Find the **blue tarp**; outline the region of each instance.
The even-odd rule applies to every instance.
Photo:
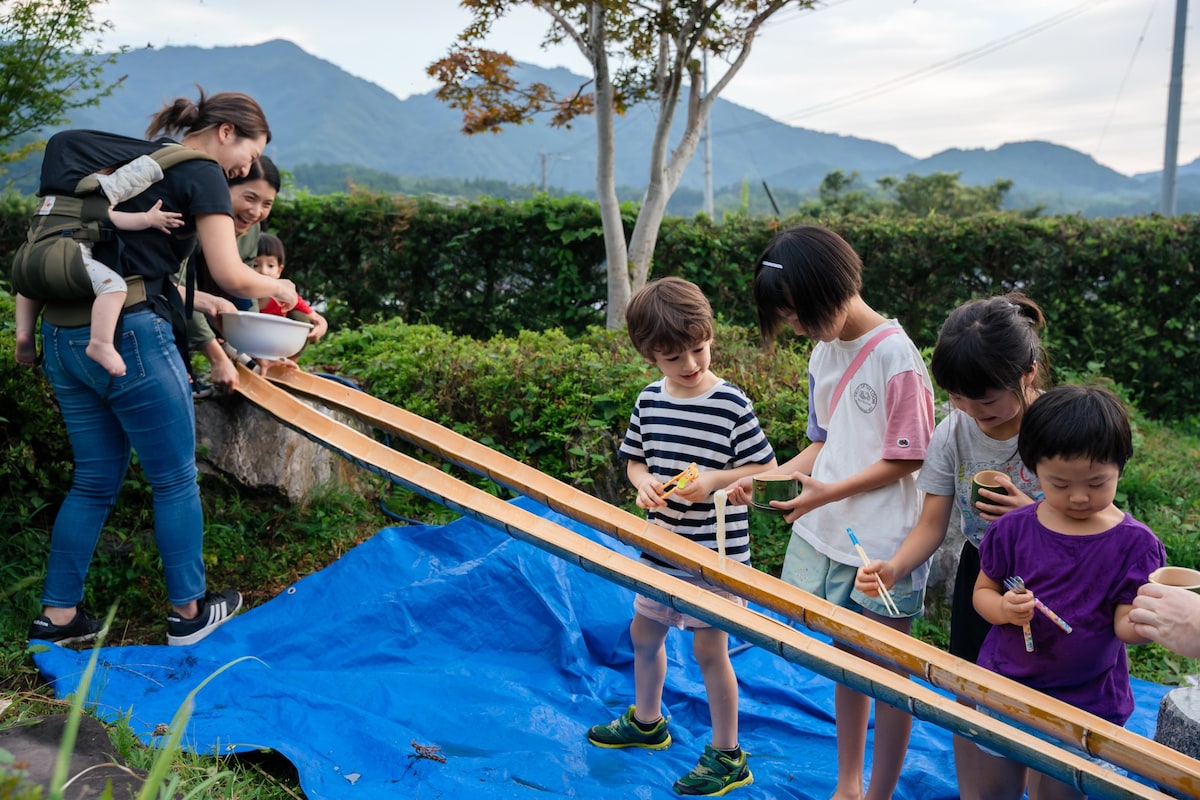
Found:
[[[133,731],[149,744],[156,725],[168,723],[190,690],[219,667],[245,655],[257,658],[233,666],[200,691],[186,742],[196,752],[224,754],[266,748],[279,752],[295,765],[309,800],[392,797],[449,798],[609,797],[668,798],[673,781],[693,766],[711,731],[702,679],[691,653],[691,635],[673,631],[667,640],[669,664],[664,703],[675,743],[664,752],[597,749],[586,743],[586,729],[620,714],[633,700],[632,653],[628,632],[633,593],[470,518],[447,525],[386,528],[321,572],[303,579],[269,602],[244,612],[207,639],[190,647],[141,646],[103,648],[92,694],[103,717],[128,714]],[[741,745],[750,752],[755,782],[745,797],[826,799],[834,788],[836,764],[832,681],[756,648],[745,648],[732,658],[740,683]],[[896,800],[956,798],[948,732],[918,719]],[[33,658],[61,697],[74,691],[89,654],[53,646]],[[1168,688],[1137,682],[1138,711],[1128,728],[1152,736],[1159,701]],[[629,555],[629,548],[526,499],[513,503]],[[418,756],[416,746],[437,748],[445,763]]]

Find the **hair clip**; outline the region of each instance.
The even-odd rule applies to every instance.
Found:
[[[770,267],[781,270],[784,268],[782,264],[775,262],[765,260],[761,262],[763,266]]]

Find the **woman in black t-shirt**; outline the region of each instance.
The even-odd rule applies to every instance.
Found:
[[[153,492],[155,538],[162,560],[170,610],[167,615],[168,645],[186,645],[203,639],[241,608],[241,594],[232,590],[217,592],[207,589],[202,553],[203,523],[195,460],[195,419],[188,376],[176,340],[176,327],[182,325],[180,297],[170,279],[198,241],[202,244],[210,272],[221,287],[235,296],[272,296],[289,308],[297,298],[291,281],[266,278],[246,266],[238,256],[227,179],[245,175],[271,138],[264,112],[252,98],[237,92],[205,96],[202,91],[198,101],[179,98],[153,116],[146,137],[181,135],[179,141],[212,157],[184,162],[166,170],[164,178],[117,208],[122,211],[143,212],[161,200],[163,209],[180,213],[185,224],[169,235],[158,231],[119,232],[117,241],[96,245],[94,255],[105,263],[118,264],[130,287],[130,299],[115,343],[128,368],[125,376],[113,377],[83,353],[90,335],[67,303],[47,302],[42,325],[44,372],[51,383],[64,418],[75,458],[72,486],[56,518],[42,596],[42,613],[31,625],[29,639],[61,643],[87,641],[97,636],[101,624],[80,609],[89,562],[130,463],[131,450],[136,452]],[[221,310],[210,295],[197,295],[197,309],[213,315]],[[139,277],[145,293],[133,291]]]

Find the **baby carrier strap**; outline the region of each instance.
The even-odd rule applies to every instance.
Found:
[[[56,300],[45,305],[43,316],[46,321],[58,327],[80,327],[90,324],[92,307],[94,296],[90,299],[76,300]],[[156,310],[169,307],[169,299],[165,299],[160,303],[152,301],[154,286],[147,286],[147,282],[141,275],[131,275],[126,278],[127,294],[122,309],[127,310],[136,307],[143,307],[148,305]],[[163,287],[161,279],[151,279],[149,283],[157,285],[160,295]]]
[[[119,240],[109,222],[109,201],[102,191],[96,173],[110,171],[143,156],[151,157],[163,172],[180,163],[196,159],[215,160],[209,154],[172,142],[154,142],[95,131],[69,130],[53,135],[48,142],[42,167],[40,193],[43,200],[31,223],[26,240],[18,249],[13,262],[12,285],[22,295],[49,303],[74,305],[75,301],[92,300],[95,295],[78,245],[118,239],[117,263],[107,265],[120,274],[124,274]],[[77,309],[67,313],[72,320],[80,318]]]
[[[201,151],[176,143],[161,143],[156,150],[143,154],[153,159],[159,166],[164,173],[174,165],[196,159],[215,160],[213,157]],[[79,196],[100,193],[100,183],[94,171],[79,180],[74,187],[74,195]]]

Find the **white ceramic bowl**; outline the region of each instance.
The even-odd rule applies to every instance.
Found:
[[[313,327],[310,323],[302,322],[270,314],[245,311],[221,312],[223,333],[227,341],[240,352],[256,358],[278,359],[294,355],[304,347],[307,335]]]

